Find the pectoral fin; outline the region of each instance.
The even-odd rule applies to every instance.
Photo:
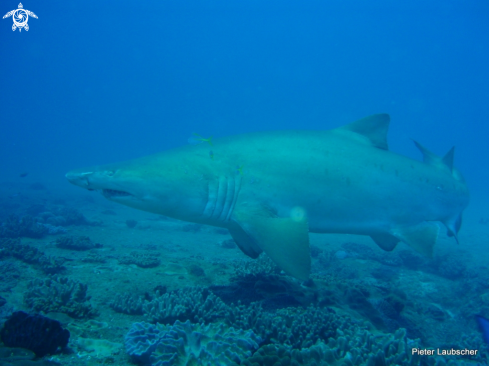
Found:
[[[311,262],[309,245],[308,226],[306,219],[299,220],[295,220],[291,218],[283,218],[271,217],[267,215],[258,215],[236,214],[236,222],[248,236],[249,244],[252,243],[262,250],[266,252],[273,261],[286,273],[301,280],[307,280],[310,274]],[[234,238],[233,232],[230,231]]]
[[[234,240],[243,253],[252,258],[255,259],[261,254],[263,250],[259,247],[255,241],[239,226],[239,225],[235,224],[227,228]]]
[[[414,249],[420,253],[429,257],[433,257],[433,249],[438,237],[439,230],[439,226],[435,223],[430,222],[427,222],[414,226],[398,228],[391,233],[400,240],[408,244]]]

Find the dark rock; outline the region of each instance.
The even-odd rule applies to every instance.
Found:
[[[237,247],[237,246],[234,240],[232,239],[228,239],[220,242],[220,247],[228,249],[233,249]]]
[[[7,302],[5,298],[4,300],[4,298],[0,296],[0,307],[6,304]]]
[[[310,253],[312,258],[317,258],[323,251],[323,250],[316,246],[312,245],[310,247]]]
[[[19,217],[15,215],[10,215],[4,223],[4,224],[0,226],[0,237],[9,238],[29,237],[30,238],[40,238],[48,234],[48,229],[34,220],[33,216],[28,216]]]
[[[1,339],[6,346],[11,347],[19,347],[28,349],[34,352],[39,358],[49,354],[54,354],[58,349],[62,349],[66,347],[71,333],[67,330],[62,328],[61,323],[40,315],[30,315],[21,311],[13,313],[9,319],[5,323],[0,333]]]
[[[190,274],[197,277],[204,277],[205,275],[205,271],[200,267],[194,264],[192,264],[188,269],[189,274]]]
[[[138,222],[136,220],[130,219],[131,220],[126,220],[126,225],[128,228],[132,228],[136,227],[136,226]]]
[[[426,261],[424,258],[418,255],[411,250],[403,250],[398,252],[399,257],[402,259],[404,265],[409,268],[414,270],[418,270],[420,268],[425,265]]]
[[[4,239],[0,239],[0,250],[0,258],[11,256],[29,264],[38,265],[45,273],[52,274],[59,273],[67,269],[63,266],[65,259],[57,257],[45,255],[44,253],[36,248],[26,244],[21,244],[20,239]]]
[[[373,277],[374,277],[379,280],[386,281],[391,281],[397,278],[398,274],[398,271],[389,266],[382,265],[379,267],[377,267],[373,269],[371,273]]]
[[[157,257],[161,254],[157,253],[147,252],[138,252],[134,251],[127,255],[121,256],[119,259],[119,264],[134,264],[142,268],[150,268],[159,266],[161,260]]]
[[[102,246],[101,244],[92,242],[90,238],[86,236],[64,236],[66,237],[61,237],[56,240],[56,247],[66,249],[74,250],[79,251],[83,251],[97,248],[101,248]]]

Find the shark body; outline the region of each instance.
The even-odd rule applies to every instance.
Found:
[[[71,183],[90,190],[100,190],[107,199],[132,207],[186,221],[227,228],[242,251],[254,259],[264,250],[286,273],[302,280],[308,279],[310,269],[310,258],[308,232],[323,233],[346,233],[370,236],[383,249],[392,251],[400,241],[407,243],[423,254],[431,255],[439,232],[439,221],[446,226],[448,235],[456,238],[461,224],[461,215],[469,201],[469,193],[463,178],[453,166],[453,149],[441,159],[417,143],[424,156],[423,163],[388,151],[387,140],[389,117],[386,113],[368,117],[337,129],[326,131],[281,131],[246,134],[218,139],[212,144],[190,145],[126,162],[73,171],[65,175]]]

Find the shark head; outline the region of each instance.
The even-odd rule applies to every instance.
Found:
[[[201,213],[203,204],[200,190],[195,188],[195,180],[189,177],[187,181],[180,176],[176,179],[175,173],[182,168],[169,164],[158,155],[144,158],[131,160],[123,163],[98,166],[70,171],[66,176],[67,180],[73,184],[91,191],[98,191],[108,200],[131,207],[146,211],[191,221]]]
[[[138,184],[134,184],[137,180],[136,176],[129,171],[123,169],[104,167],[91,167],[93,168],[81,169],[72,171],[66,174],[68,181],[73,184],[91,191],[100,191],[105,198],[115,202],[127,205],[134,205],[144,200],[144,196],[138,188]]]

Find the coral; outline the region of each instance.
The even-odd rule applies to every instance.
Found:
[[[144,299],[140,296],[135,295],[131,293],[126,293],[122,295],[117,293],[113,301],[109,303],[109,306],[117,312],[132,315],[143,315],[143,305]]]
[[[268,256],[262,254],[255,260],[241,260],[233,262],[234,272],[234,278],[238,278],[243,277],[250,275],[276,274],[280,274],[280,270]]]
[[[228,310],[228,308],[221,299],[208,290],[200,288],[184,288],[157,296],[152,301],[148,301],[143,304],[143,313],[153,322],[157,322],[165,324],[170,324],[177,320],[184,321],[189,320],[200,323],[204,322],[208,323],[225,316]]]
[[[158,257],[161,253],[149,253],[132,251],[129,256],[128,254],[119,258],[119,264],[134,264],[142,268],[147,268],[156,267],[160,264],[160,260]]]
[[[19,268],[18,264],[13,262],[4,260],[0,260],[0,292],[7,292],[17,285],[18,281],[20,277],[21,270]]]
[[[201,267],[197,265],[193,264],[189,266],[188,271],[189,274],[194,276],[197,277],[205,277],[205,272],[202,267]]]
[[[106,258],[101,255],[100,254],[91,252],[85,257],[81,259],[82,262],[91,263],[106,263]]]
[[[213,287],[213,291],[217,294],[227,303],[241,301],[241,303],[248,304],[255,301],[262,301],[264,307],[270,310],[301,305],[308,306],[313,300],[314,294],[301,285],[296,281],[282,275],[260,273],[260,274],[250,275],[234,278],[234,282],[228,286],[220,286],[219,290]]]
[[[45,280],[37,279],[30,281],[28,285],[28,289],[24,296],[25,303],[31,308],[37,311],[43,311],[44,313],[55,312],[65,313],[75,318],[81,318],[94,316],[98,313],[92,307],[89,302],[90,298],[86,296],[87,289],[87,285],[78,282],[65,277],[57,277],[53,276]]]
[[[177,320],[173,325],[154,325],[146,323],[134,323],[125,338],[126,351],[136,362],[155,366],[186,365],[238,365],[245,359],[251,356],[252,352],[258,348],[261,339],[251,331],[237,330],[228,327],[222,323],[205,325],[201,324],[193,324],[188,321],[184,323]]]
[[[43,226],[48,230],[48,234],[50,235],[65,234],[67,231],[67,229],[61,226],[56,226],[49,224],[40,224]]]
[[[322,249],[314,245],[310,245],[310,253],[312,258],[316,258],[323,252],[325,252]]]
[[[10,215],[4,223],[0,227],[0,238],[18,238],[23,237],[36,238],[40,238],[48,234],[48,229],[42,225],[36,222],[32,216],[27,215],[20,218],[15,215]]]
[[[83,251],[92,249],[97,248],[101,248],[102,246],[101,244],[92,242],[90,238],[86,236],[66,236],[64,237],[57,238],[55,245],[59,248],[74,250],[79,251]]]
[[[347,326],[337,330],[337,334],[326,342],[319,342],[309,347],[301,349],[293,349],[286,345],[278,344],[270,344],[262,346],[253,356],[243,362],[242,365],[247,366],[278,365],[289,366],[348,365],[365,365],[369,366],[380,365],[394,365],[413,366],[419,364],[419,356],[412,356],[409,349],[419,346],[419,342],[409,340],[403,329],[396,331],[394,335],[388,334],[375,335],[357,326]]]
[[[54,274],[62,272],[66,269],[63,265],[65,260],[61,258],[46,255],[38,249],[26,244],[21,244],[20,239],[4,239],[0,239],[0,258],[11,256],[24,262],[29,264],[38,265],[46,274]]]
[[[463,260],[460,260],[460,257],[455,254],[449,254],[444,256],[436,257],[433,261],[433,265],[432,267],[436,269],[436,273],[446,278],[454,280],[459,279],[465,276],[467,272],[467,268],[465,265]]]
[[[40,315],[30,315],[21,311],[19,311],[12,314],[10,318],[5,323],[0,333],[0,336],[4,344],[9,347],[21,347],[33,351],[39,358],[48,354],[53,354],[59,349],[65,348],[68,343],[70,335],[69,331],[62,328],[59,322]]]
[[[54,213],[63,223],[57,224],[62,226],[75,225],[86,225],[90,224],[89,222],[82,213],[75,209],[70,207],[64,207],[57,209]]]
[[[404,265],[408,268],[413,270],[417,270],[424,266],[426,263],[426,259],[422,257],[416,253],[412,250],[403,250],[398,252],[399,257],[402,259]]]
[[[244,305],[240,303],[221,310],[226,314],[223,320],[229,326],[242,329],[251,329],[264,340],[265,343],[279,343],[287,345],[293,348],[298,348],[309,347],[318,340],[327,341],[329,337],[333,336],[336,330],[341,324],[345,322],[345,318],[337,315],[332,309],[310,306],[306,308],[300,307],[292,307],[281,309],[272,312],[264,311],[260,303],[256,302],[249,305]]]

